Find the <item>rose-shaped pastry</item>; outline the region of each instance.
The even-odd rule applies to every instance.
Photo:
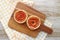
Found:
[[[28,28],[30,28],[32,30],[38,29],[41,24],[41,22],[40,18],[34,15],[30,15],[32,16],[29,16],[27,20],[27,24]]]
[[[18,23],[24,23],[27,19],[28,16],[26,11],[19,9],[17,9],[14,13],[14,20]]]

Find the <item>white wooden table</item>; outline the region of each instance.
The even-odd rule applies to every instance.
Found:
[[[9,38],[7,36],[1,23],[0,24],[0,40],[9,40]]]
[[[47,36],[46,40],[60,40],[60,0],[38,0],[38,1],[37,0],[33,0],[34,2],[38,2],[35,5],[36,5],[35,8],[37,8],[48,16],[48,20],[51,21],[53,23],[53,30],[55,31],[53,33],[52,35],[49,35]],[[1,23],[0,23],[0,40],[9,40],[9,39],[6,34]],[[44,2],[44,5],[40,4]],[[49,3],[46,5],[46,3]],[[38,6],[38,5],[41,5],[41,6]],[[42,8],[45,8],[42,10]],[[38,7],[36,7],[37,5]],[[47,6],[47,5],[49,5]],[[49,8],[48,7],[49,6]],[[46,11],[48,11],[46,12]],[[51,2],[51,3],[50,2]],[[43,6],[43,7],[42,7]]]

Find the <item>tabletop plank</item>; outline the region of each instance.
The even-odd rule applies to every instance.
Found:
[[[5,31],[1,23],[0,24],[0,40],[9,40],[9,39],[6,33],[5,32]]]
[[[60,37],[48,37],[44,40],[60,40]]]

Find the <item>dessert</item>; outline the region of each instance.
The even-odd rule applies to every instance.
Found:
[[[28,28],[30,28],[32,30],[38,29],[41,24],[41,22],[40,18],[34,15],[30,15],[32,16],[29,16],[27,20],[27,24]]]
[[[26,11],[19,9],[18,8],[16,12],[15,10],[14,16],[14,20],[18,23],[24,23],[27,19],[28,16]]]

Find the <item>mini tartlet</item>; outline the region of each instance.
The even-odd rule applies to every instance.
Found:
[[[30,15],[32,16],[29,16],[26,22],[28,27],[30,30],[34,30],[39,28],[41,24],[41,22],[40,18],[34,15]]]
[[[26,11],[21,9],[17,9],[14,13],[14,20],[18,23],[24,23],[27,19],[28,15]]]

